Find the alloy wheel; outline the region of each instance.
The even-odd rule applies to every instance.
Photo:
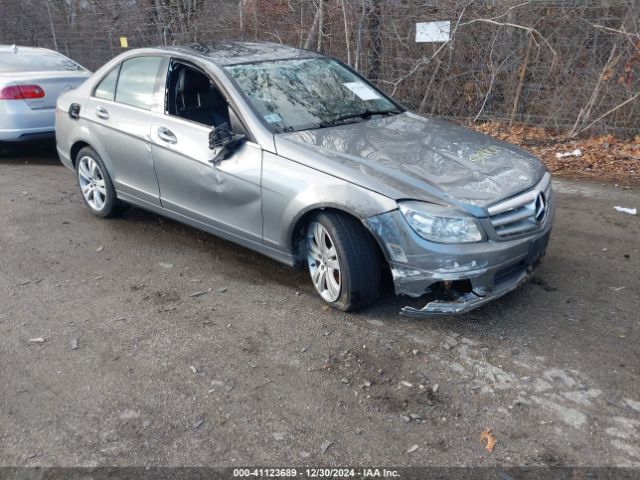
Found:
[[[107,193],[105,183],[104,176],[97,162],[89,156],[83,156],[78,163],[78,177],[83,196],[87,202],[94,210],[99,211],[104,207],[107,197]]]
[[[324,226],[318,222],[311,222],[307,228],[306,243],[308,255],[307,259],[312,280],[316,289],[325,301],[330,302],[335,302],[340,296],[342,279],[339,260],[335,244]]]

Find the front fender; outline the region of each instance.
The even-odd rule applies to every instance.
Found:
[[[295,227],[305,215],[312,211],[325,208],[332,208],[346,212],[357,218],[362,219],[397,209],[397,202],[387,197],[296,162],[265,151],[263,161],[262,191],[263,199],[263,227],[264,243],[293,254]]]

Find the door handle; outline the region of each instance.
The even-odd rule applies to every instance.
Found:
[[[176,144],[178,140],[174,133],[172,131],[165,127],[159,127],[157,131],[158,135],[159,138],[165,142],[172,144]]]
[[[107,110],[104,108],[100,106],[98,106],[95,112],[97,117],[98,117],[105,120],[109,118],[109,114]]]

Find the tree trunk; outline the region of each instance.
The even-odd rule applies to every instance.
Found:
[[[369,50],[369,61],[368,78],[377,82],[380,78],[381,59],[382,51],[381,23],[382,11],[382,0],[372,0],[371,6],[369,12],[369,32],[371,47]]]

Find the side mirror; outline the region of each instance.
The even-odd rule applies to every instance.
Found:
[[[228,124],[226,122],[211,130],[209,136],[209,147],[214,153],[211,163],[216,164],[228,158],[238,146],[242,144],[245,139],[245,135],[237,134],[233,134],[230,129]]]

